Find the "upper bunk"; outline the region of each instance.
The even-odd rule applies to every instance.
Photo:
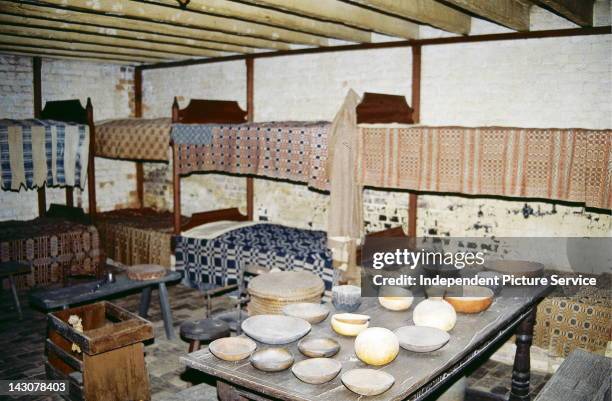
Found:
[[[240,123],[246,121],[246,112],[241,110],[237,102],[231,101],[196,99],[191,99],[189,104],[181,110],[175,97],[172,107],[172,118],[132,118],[107,120],[98,122],[96,126],[96,137],[95,156],[116,159],[156,162],[168,162],[168,148],[170,144],[170,135],[173,130],[181,130],[183,125],[188,124],[221,123]]]

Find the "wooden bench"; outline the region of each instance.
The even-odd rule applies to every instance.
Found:
[[[610,379],[612,375],[612,359],[603,356],[590,353],[580,349],[575,349],[565,360],[561,365],[557,371],[543,388],[534,401],[606,401],[610,400]]]

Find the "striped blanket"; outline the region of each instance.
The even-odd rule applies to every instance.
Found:
[[[29,189],[43,186],[46,182],[46,186],[74,186],[85,189],[86,175],[89,153],[89,131],[87,125],[66,123],[57,121],[32,119],[22,120],[14,120],[2,119],[0,123],[0,155],[1,185],[3,189],[12,190],[19,190],[22,186]]]
[[[172,130],[172,139],[177,150],[178,167],[180,175],[203,171],[218,171],[236,174],[249,174],[305,183],[311,187],[322,190],[329,190],[327,174],[328,134],[330,123],[324,122],[269,122],[259,123],[216,125],[207,124],[195,125],[185,125]]]
[[[324,282],[327,289],[331,289],[334,278],[331,252],[326,245],[326,232],[301,229],[272,224],[256,224],[241,227],[222,234],[212,239],[208,239],[183,236],[178,237],[175,251],[176,261],[176,269],[185,271],[184,284],[195,288],[202,283],[213,283],[220,286],[236,283],[241,269],[262,267],[266,269],[277,268],[283,270],[308,270],[319,276]]]
[[[470,194],[553,199],[577,202],[596,208],[612,209],[612,192],[610,188],[612,180],[612,130],[512,128],[490,127],[471,128],[459,127],[393,126],[372,125],[360,127],[358,173],[361,184],[367,186]]]

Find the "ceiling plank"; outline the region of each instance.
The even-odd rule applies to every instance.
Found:
[[[468,11],[479,16],[514,30],[521,31],[529,31],[530,11],[530,4],[520,0],[444,0],[444,2]]]
[[[567,19],[583,27],[593,26],[593,14],[594,0],[536,0],[537,4],[544,6]]]
[[[386,0],[351,0],[351,2],[360,4],[404,17],[409,19],[428,24],[446,31],[459,34],[469,34],[471,23],[471,17],[461,12],[437,2],[433,0],[414,0],[408,1]]]
[[[112,32],[113,29],[121,29],[134,32],[147,33],[165,36],[169,38],[182,38],[190,41],[206,43],[202,47],[214,46],[217,42],[219,47],[210,47],[219,50],[240,52],[234,46],[245,46],[253,48],[259,48],[277,50],[290,50],[289,44],[270,40],[228,34],[220,32],[176,26],[168,24],[136,20],[118,17],[100,15],[62,9],[45,6],[12,1],[0,0],[0,12],[18,15],[24,15],[49,20],[89,25]]]
[[[132,59],[136,59],[148,61],[155,61],[184,59],[189,58],[177,56],[173,57],[164,56],[159,53],[135,49],[127,49],[103,45],[63,42],[52,40],[17,36],[8,34],[0,33],[0,42],[7,44],[11,44],[30,47],[63,50],[79,51],[113,55],[121,55],[128,56]]]
[[[65,59],[83,61],[91,61],[118,64],[133,65],[142,63],[141,60],[126,58],[127,59],[117,58],[121,56],[111,56],[101,55],[94,53],[51,50],[39,50],[25,47],[15,46],[0,43],[0,53],[4,54],[8,54],[28,56],[37,56],[58,59]]]
[[[144,42],[139,40],[118,38],[112,36],[95,34],[61,31],[30,26],[23,26],[9,25],[6,20],[6,16],[0,14],[0,33],[36,38],[46,39],[59,41],[95,44],[117,47],[147,50],[170,58],[199,56],[200,57],[217,57],[230,54],[213,50],[207,50],[182,46]]]
[[[67,9],[109,15],[113,15],[152,21],[156,21],[196,28],[213,30],[240,35],[252,36],[292,43],[320,46],[326,46],[328,43],[326,38],[314,35],[229,18],[219,17],[183,10],[178,7],[170,7],[140,2],[121,0],[44,0],[38,2]]]
[[[365,29],[384,34],[407,39],[412,39],[417,38],[419,29],[417,24],[412,23],[403,19],[394,17],[361,7],[335,0],[243,0],[250,3],[267,6],[297,14],[329,21],[335,21],[359,28]]]
[[[214,42],[197,41],[190,39],[162,35],[114,28],[110,28],[94,26],[55,20],[49,20],[20,16],[21,15],[5,14],[0,12],[0,22],[13,25],[22,26],[26,26],[49,29],[84,33],[136,40],[151,43],[155,43],[180,46],[192,49],[204,49],[229,51],[237,53],[252,53],[255,49],[248,47],[222,44]]]
[[[187,9],[234,18],[238,18],[259,23],[273,25],[322,36],[356,42],[371,42],[371,35],[369,32],[334,23],[326,22],[286,13],[268,8],[264,8],[246,4],[240,4],[225,0],[192,0],[187,4]],[[176,0],[144,0],[148,3],[156,3],[172,5],[176,5]]]

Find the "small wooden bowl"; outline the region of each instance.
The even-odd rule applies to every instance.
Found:
[[[269,348],[257,351],[252,354],[250,360],[251,364],[257,369],[268,372],[275,372],[287,369],[293,364],[294,358],[290,351],[285,348]]]
[[[350,390],[360,395],[369,396],[373,396],[381,394],[388,390],[393,385],[395,381],[394,377],[388,373],[379,370],[369,369],[354,369],[346,372],[341,376],[342,383]]]
[[[368,328],[369,324],[370,316],[366,315],[348,313],[334,314],[331,319],[331,326],[336,333],[346,336],[356,336],[363,331]]]
[[[298,348],[300,352],[306,356],[313,358],[319,358],[323,357],[326,358],[331,357],[339,352],[340,346],[338,342],[332,338],[322,337],[307,337],[298,342]]]
[[[215,340],[209,344],[209,349],[211,353],[220,359],[227,361],[238,361],[249,357],[254,352],[257,347],[256,343],[251,339],[243,337],[227,337]]]
[[[311,384],[320,384],[328,382],[335,378],[341,370],[342,366],[340,362],[336,360],[327,358],[311,358],[299,362],[292,366],[292,371],[295,376],[302,381]]]
[[[461,295],[446,295],[445,300],[452,305],[456,312],[471,314],[481,312],[489,308],[493,301],[494,293],[490,288],[479,286],[464,286]]]
[[[318,323],[326,319],[329,314],[329,308],[323,305],[314,303],[296,303],[292,304],[289,304],[283,307],[282,310],[285,315],[300,318],[305,320],[312,324]]]

